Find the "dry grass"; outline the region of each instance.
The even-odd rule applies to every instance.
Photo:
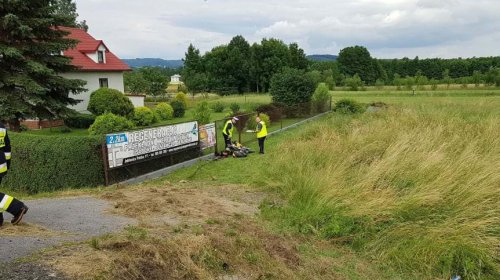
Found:
[[[51,231],[43,227],[37,225],[25,223],[23,222],[16,226],[14,226],[9,223],[4,222],[4,225],[0,229],[0,238],[8,236],[17,237],[41,237],[39,238],[59,236],[65,233],[55,232]]]
[[[101,196],[121,205],[112,210],[115,214],[125,214],[140,220],[139,226],[129,226],[122,233],[95,238],[83,244],[59,248],[44,255],[42,259],[47,264],[62,272],[71,279],[253,279],[349,279],[351,275],[366,277],[380,274],[365,261],[361,260],[348,250],[339,248],[328,242],[307,238],[278,235],[267,230],[254,215],[263,197],[261,193],[253,191],[241,186],[234,185],[193,187],[192,183],[186,182],[180,185],[152,186],[142,186],[105,193]],[[157,222],[166,216],[175,223]]]
[[[393,109],[375,114],[368,114],[350,121],[336,115],[329,120],[312,126],[298,137],[285,143],[279,148],[282,152],[271,163],[273,176],[281,178],[278,190],[290,204],[277,211],[268,211],[268,216],[280,219],[282,225],[304,233],[312,232],[332,240],[353,245],[377,261],[394,267],[406,274],[422,275],[426,277],[448,277],[454,273],[470,279],[493,279],[500,276],[499,249],[500,233],[500,118],[497,110],[489,111],[486,103],[484,108],[467,109],[457,106],[428,106],[420,108]],[[474,110],[486,109],[476,116]]]

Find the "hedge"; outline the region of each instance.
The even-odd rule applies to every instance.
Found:
[[[2,186],[13,190],[31,193],[45,192],[71,188],[92,187],[98,186],[104,184],[104,177],[103,164],[101,158],[100,145],[104,139],[93,136],[84,136],[80,137],[70,136],[49,136],[33,135],[21,133],[10,133],[12,145],[12,163],[11,168],[8,173],[3,179]]]

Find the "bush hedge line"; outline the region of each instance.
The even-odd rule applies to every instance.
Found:
[[[90,136],[81,137],[67,136],[44,136],[19,133],[10,133],[13,151],[12,163],[11,168],[2,183],[2,187],[6,187],[10,189],[23,192],[34,193],[52,191],[71,188],[92,187],[104,184],[104,177],[103,164],[101,159],[100,144],[103,138]]]

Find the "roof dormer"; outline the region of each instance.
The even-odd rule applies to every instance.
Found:
[[[104,45],[101,41],[96,50],[90,51],[86,51],[85,54],[96,63],[101,64],[105,64],[106,62],[106,53],[107,49],[105,45]]]

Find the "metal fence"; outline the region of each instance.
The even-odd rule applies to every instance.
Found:
[[[271,123],[267,124],[268,133],[283,129],[288,126],[292,125],[301,121],[332,110],[332,101],[331,96],[327,103],[321,105],[310,103],[304,103],[293,106],[287,106],[280,104],[270,104],[259,106],[254,113],[236,113],[231,115],[226,118],[217,120],[215,120],[217,145],[212,151],[217,152],[223,151],[225,147],[224,139],[222,133],[223,128],[226,122],[234,116],[239,118],[235,125],[232,141],[237,141],[242,144],[245,145],[257,140],[255,133],[248,133],[247,130],[254,130],[257,128],[251,126],[256,124],[250,120],[262,114],[268,115]]]

